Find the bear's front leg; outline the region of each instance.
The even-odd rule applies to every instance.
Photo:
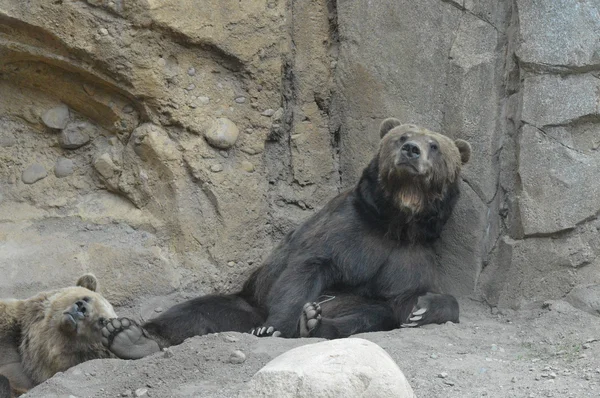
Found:
[[[457,301],[453,296],[447,294],[431,293],[429,292],[424,295],[420,296],[408,317],[400,327],[415,327],[427,324],[441,324],[449,322],[459,323],[459,305]]]

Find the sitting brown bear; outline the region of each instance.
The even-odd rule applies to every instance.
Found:
[[[231,295],[214,295],[199,297],[177,305],[141,326],[129,319],[113,319],[103,329],[103,343],[121,358],[139,358],[192,336],[223,331],[247,331],[253,328],[253,334],[263,336],[276,334],[285,337],[314,337],[337,338],[363,332],[388,330],[399,327],[413,327],[431,323],[459,322],[459,308],[457,300],[452,296],[441,292],[437,282],[438,261],[433,246],[451,214],[459,195],[461,167],[470,159],[471,147],[465,140],[457,140],[412,124],[403,124],[395,118],[383,120],[380,129],[381,145],[355,187],[335,197],[323,208],[287,235],[266,260],[247,280],[241,292]],[[316,303],[323,294],[335,297],[321,306]]]
[[[96,292],[97,281],[94,275],[86,274],[79,278],[76,286],[41,293],[28,299],[20,300],[14,299],[0,300],[0,397],[8,397],[12,395],[18,395],[56,374],[87,360],[111,357],[111,353],[101,345],[101,330],[107,320],[116,316],[112,306],[103,296]]]

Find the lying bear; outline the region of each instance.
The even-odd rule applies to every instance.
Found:
[[[471,147],[465,140],[456,140],[411,124],[402,124],[397,119],[389,118],[381,123],[379,151],[364,171],[360,180],[354,188],[335,197],[325,207],[287,235],[261,267],[254,272],[238,294],[225,296],[213,295],[201,297],[179,304],[141,326],[128,319],[117,319],[109,322],[103,332],[103,342],[118,356],[125,358],[138,358],[157,351],[162,347],[181,343],[190,336],[222,331],[252,331],[257,335],[306,336],[337,338],[363,332],[388,330],[402,326],[412,327],[430,323],[459,322],[459,308],[455,297],[441,293],[436,280],[437,261],[433,248],[458,199],[461,167],[470,159]],[[315,303],[324,294],[333,298],[322,305]]]
[[[18,395],[49,378],[55,374],[90,359],[113,357],[101,343],[101,330],[108,319],[116,317],[113,307],[102,295],[96,293],[97,281],[93,275],[87,274],[77,280],[77,286],[45,292],[24,300],[0,300],[0,397],[8,397],[12,395]]]

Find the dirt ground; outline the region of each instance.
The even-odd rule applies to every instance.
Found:
[[[358,335],[380,345],[397,361],[418,397],[600,397],[600,318],[578,310],[563,301],[546,302],[518,312],[493,310],[470,299],[461,299],[461,324],[431,325],[417,329],[406,329]],[[57,375],[28,393],[26,397],[194,397],[244,397],[244,389],[254,373],[276,356],[294,347],[314,343],[320,339],[303,339],[259,338],[241,333],[221,333],[189,339],[181,345],[138,361],[127,361],[114,359],[90,361]],[[243,351],[246,360],[238,364],[239,353],[231,357],[235,350]],[[137,311],[122,309],[121,314]]]

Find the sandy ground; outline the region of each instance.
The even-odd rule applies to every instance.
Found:
[[[431,325],[417,329],[406,329],[358,335],[380,345],[394,358],[406,376],[418,397],[600,397],[600,318],[580,311],[561,301],[551,302],[518,312],[497,312],[469,299],[462,299],[461,304],[461,324]],[[246,334],[221,333],[189,339],[181,345],[142,360],[130,361],[112,359],[90,361],[57,375],[28,393],[25,397],[216,397],[243,397],[246,384],[256,372],[270,360],[291,348],[320,341],[316,339],[257,338]],[[230,359],[235,350],[241,350],[246,358],[242,364]]]

